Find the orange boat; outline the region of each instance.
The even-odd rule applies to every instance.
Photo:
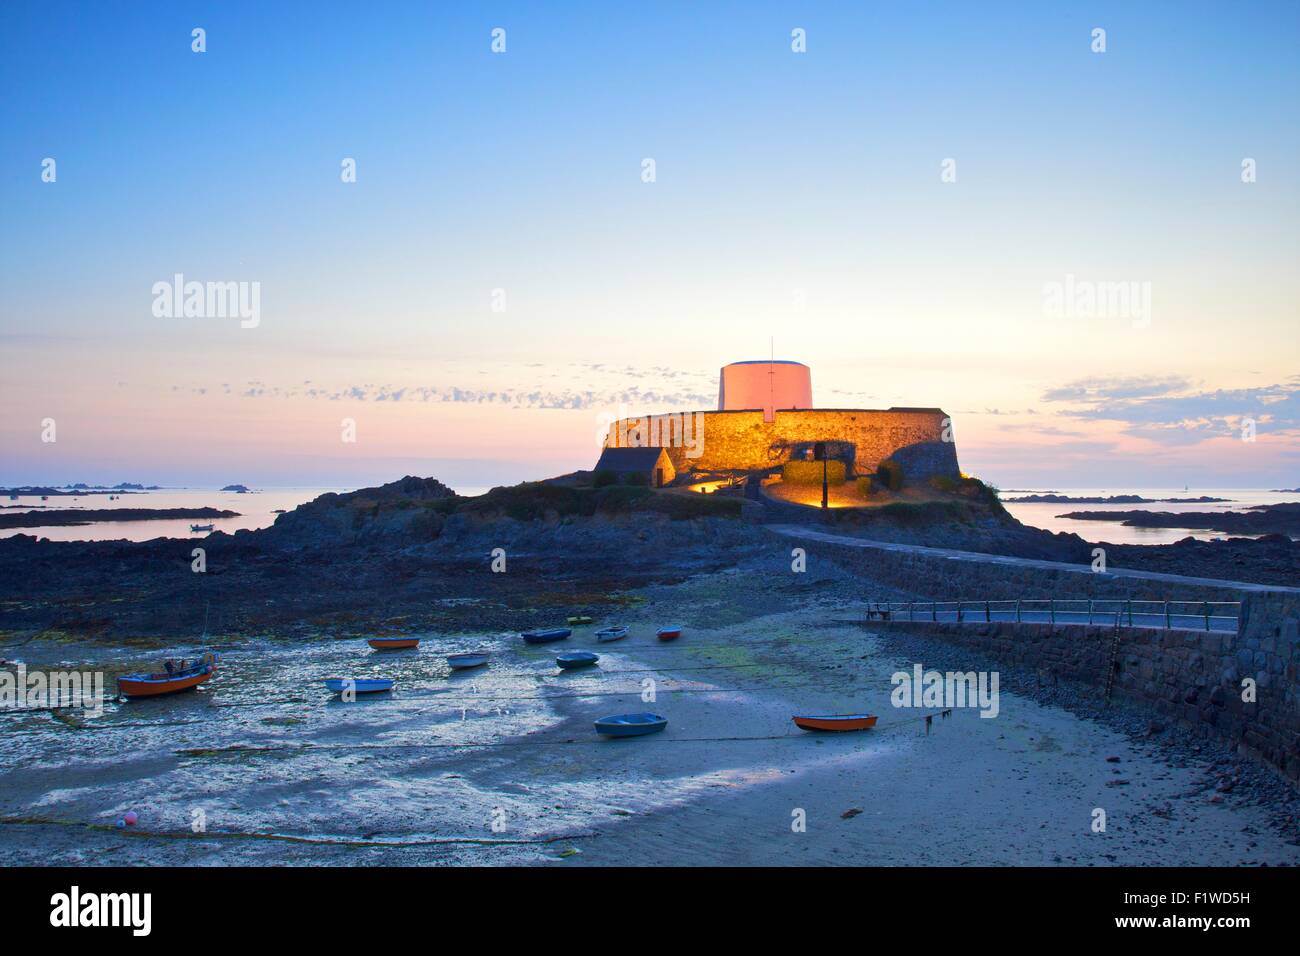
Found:
[[[417,638],[373,638],[368,640],[369,645],[373,648],[379,650],[393,650],[406,649],[418,647],[420,640]]]
[[[681,627],[675,626],[670,626],[659,629],[657,633],[658,639],[662,641],[671,641],[680,637],[682,632]]]
[[[852,731],[869,729],[875,726],[879,717],[875,715],[813,715],[801,716],[795,715],[793,719],[795,725],[805,730],[826,731]]]
[[[216,668],[214,655],[206,654],[197,664],[182,670],[170,673],[138,674],[125,675],[117,679],[119,694],[129,698],[139,698],[165,695],[190,690],[205,682],[214,676]]]

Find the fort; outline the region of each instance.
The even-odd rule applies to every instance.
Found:
[[[662,447],[676,474],[769,471],[797,459],[811,458],[818,443],[827,443],[826,456],[843,460],[848,475],[870,475],[888,458],[900,465],[909,482],[961,477],[950,417],[940,408],[896,407],[885,409],[821,409],[812,407],[811,372],[807,365],[786,361],[735,362],[720,371],[718,410],[624,418],[611,423],[605,441],[605,449]]]

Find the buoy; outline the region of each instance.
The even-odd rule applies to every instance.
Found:
[[[126,825],[133,826],[138,822],[138,815],[133,811],[128,811],[123,818]]]

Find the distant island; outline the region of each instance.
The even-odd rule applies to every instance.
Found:
[[[1256,506],[1242,511],[1169,513],[1140,510],[1122,511],[1087,511],[1071,512],[1057,517],[1079,520],[1121,521],[1124,526],[1137,527],[1204,529],[1230,534],[1266,535],[1271,534],[1291,535],[1300,534],[1300,503],[1282,503],[1284,504]]]
[[[137,483],[123,482],[113,486],[91,485],[81,482],[59,486],[18,486],[0,489],[0,494],[11,496],[80,496],[100,494],[127,494],[157,490],[161,490],[161,486],[153,485],[147,486]]]
[[[1208,496],[1189,498],[1148,499],[1137,495],[1115,495],[1107,497],[1096,496],[1090,497],[1077,497],[1055,494],[1031,494],[1023,497],[1003,499],[1004,503],[1042,503],[1065,504],[1135,504],[1158,503],[1193,503],[1197,504],[1229,502],[1233,500]]]
[[[246,486],[242,484],[231,484],[221,488],[220,491],[225,492],[233,492],[242,494],[249,493],[250,489]]]
[[[130,482],[121,482],[113,486],[99,485],[91,485],[84,483],[78,483],[62,486],[69,489],[92,492],[107,491],[131,491],[160,490],[161,486],[155,485],[146,486],[140,483]]]
[[[63,509],[0,515],[0,529],[49,527],[56,526],[78,526],[107,521],[115,522],[128,521],[201,518],[228,518],[241,516],[236,512],[205,507],[198,508],[149,509],[145,508],[89,509]]]

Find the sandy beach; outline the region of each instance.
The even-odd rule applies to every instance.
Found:
[[[220,676],[200,691],[174,698],[108,706],[100,717],[7,714],[0,743],[0,862],[94,865],[329,863],[347,865],[444,863],[574,865],[966,864],[1045,865],[1296,864],[1300,853],[1260,805],[1214,789],[1216,754],[1197,755],[1173,739],[1137,737],[1003,688],[996,719],[963,708],[925,724],[926,709],[892,707],[890,675],[913,666],[963,667],[960,650],[874,632],[852,623],[854,582],[836,574],[776,587],[769,569],[754,567],[644,589],[633,595],[629,639],[598,645],[587,627],[560,644],[529,647],[514,633],[427,635],[418,651],[378,654],[356,640],[239,640],[223,648]],[[142,658],[140,649],[31,643],[21,649],[28,665],[95,667]],[[643,739],[604,741],[592,731],[595,717],[644,709],[669,717],[665,733]],[[792,726],[794,712],[879,713],[877,729],[855,735],[808,734]],[[349,704],[330,697],[320,678],[382,674],[398,678],[394,693]],[[492,649],[494,662],[485,670],[449,675],[443,654],[480,647]],[[599,667],[566,674],[554,665],[556,651],[596,649]],[[666,619],[687,625],[679,642],[660,643],[653,632]],[[113,826],[130,809],[140,814],[134,829]],[[1097,809],[1105,812],[1106,832],[1092,832]]]

